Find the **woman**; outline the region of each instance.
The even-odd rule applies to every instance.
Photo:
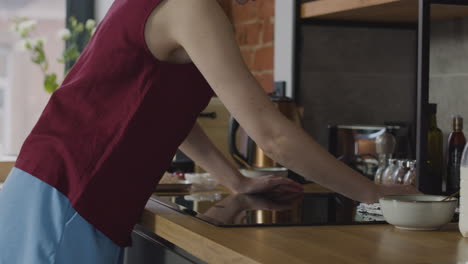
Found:
[[[116,0],[80,58],[68,75],[60,89],[54,93],[36,125],[24,143],[17,161],[0,194],[0,264],[40,263],[121,263],[122,248],[131,244],[130,234],[155,186],[169,165],[175,152],[179,148],[234,192],[245,193],[268,191],[303,191],[301,186],[287,179],[277,177],[245,178],[215,148],[196,122],[196,118],[215,93],[258,145],[275,160],[309,179],[358,201],[373,203],[384,194],[412,192],[412,188],[397,186],[378,186],[334,159],[303,131],[278,112],[244,64],[234,38],[232,27],[218,3],[212,0]]]

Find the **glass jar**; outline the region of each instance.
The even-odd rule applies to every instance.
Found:
[[[407,185],[411,185],[416,186],[416,160],[412,160],[414,161],[407,161],[407,165],[409,169],[404,178],[403,184]]]
[[[389,154],[380,154],[379,159],[379,165],[375,174],[374,178],[374,182],[377,184],[382,184],[382,177],[384,172],[388,165],[388,158],[392,156]]]
[[[407,161],[409,160],[398,160],[398,166],[393,175],[393,184],[403,184],[405,175],[409,171],[409,167],[407,167]]]
[[[393,184],[393,176],[395,172],[398,168],[398,160],[396,159],[389,159],[388,161],[388,165],[384,172],[383,171],[382,180],[382,184]]]

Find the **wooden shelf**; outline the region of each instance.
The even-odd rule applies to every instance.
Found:
[[[301,14],[301,18],[306,19],[312,18],[317,19],[341,21],[372,22],[407,23],[416,23],[418,20],[418,0],[318,0],[309,2],[302,3]],[[433,20],[441,20],[468,17],[468,6],[450,5],[433,5],[431,16]]]

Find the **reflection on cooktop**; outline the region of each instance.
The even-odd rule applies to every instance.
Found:
[[[384,224],[382,216],[367,214],[361,210],[357,212],[356,207],[360,204],[336,193],[278,194],[257,194],[253,195],[235,194],[230,195],[217,193],[201,194],[196,193],[189,195],[167,196],[158,196],[151,199],[173,209],[193,216],[216,226],[225,227],[264,226],[315,225],[342,225],[365,224]]]

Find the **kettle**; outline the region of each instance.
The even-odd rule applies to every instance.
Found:
[[[231,116],[229,123],[229,130],[228,141],[229,151],[234,160],[238,163],[241,168],[248,168],[250,167],[255,169],[262,168],[267,168],[282,167],[282,166],[267,156],[243,130],[235,119]],[[276,88],[274,93],[269,94],[270,99],[282,114],[299,126],[302,127],[301,119],[296,105],[292,99],[285,96],[285,84],[281,82],[276,84]],[[245,139],[238,143],[242,144],[239,147],[237,140],[238,136]]]

